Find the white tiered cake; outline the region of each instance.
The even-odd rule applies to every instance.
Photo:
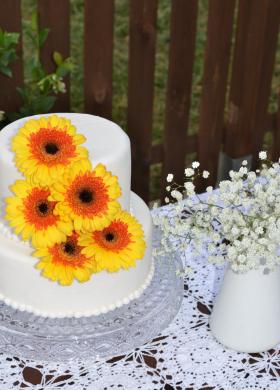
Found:
[[[72,284],[66,286],[43,277],[39,270],[35,268],[38,258],[32,256],[33,250],[29,242],[24,242],[19,236],[15,235],[4,218],[5,214],[5,198],[12,196],[10,186],[23,177],[16,166],[14,153],[11,149],[12,140],[22,127],[31,117],[18,120],[7,126],[0,132],[0,193],[3,203],[0,226],[0,298],[6,303],[17,309],[28,311],[47,317],[55,317],[93,315],[97,315],[121,306],[138,297],[150,283],[153,275],[153,265],[151,253],[152,245],[151,241],[152,231],[152,224],[149,210],[145,203],[135,194],[130,189],[131,161],[130,140],[121,128],[112,122],[99,117],[86,114],[57,114],[69,119],[76,128],[78,133],[87,137],[84,146],[88,149],[89,157],[93,167],[100,163],[117,178],[123,194],[118,200],[122,208],[130,212],[139,221],[144,231],[146,246],[144,258],[136,260],[136,266],[114,272],[102,271],[93,273],[90,279],[84,283],[74,280]],[[35,115],[35,119],[41,117]]]

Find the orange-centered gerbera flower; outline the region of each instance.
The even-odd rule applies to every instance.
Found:
[[[17,135],[12,139],[12,148],[15,153],[15,163],[19,170],[27,177],[32,176],[37,183],[44,185],[49,185],[63,177],[66,170],[74,163],[79,162],[79,166],[89,167],[88,154],[87,150],[79,145],[85,141],[85,136],[76,133],[76,128],[72,125],[70,120],[54,115],[47,117],[42,117],[39,119],[32,119],[26,122],[24,126],[19,130]]]
[[[55,209],[55,214],[62,216],[68,216],[73,220],[75,231],[85,231],[100,230],[110,223],[120,208],[119,203],[115,200],[122,194],[118,182],[117,177],[108,172],[102,164],[98,164],[94,170],[81,170],[77,163],[69,172],[68,176],[63,183],[54,184],[52,195],[50,199],[58,202]]]
[[[111,272],[115,272],[122,268],[127,269],[132,266],[135,266],[136,260],[143,258],[145,251],[145,246],[144,234],[141,226],[137,220],[132,215],[125,211],[120,211],[115,217],[109,226],[99,231],[89,232],[80,236],[79,240],[79,244],[85,248],[82,251],[88,258],[95,259],[99,271],[100,270],[107,270]]]
[[[63,285],[68,285],[72,284],[73,280],[76,279],[80,282],[84,282],[89,280],[92,273],[96,271],[95,262],[89,259],[81,253],[81,248],[78,244],[78,234],[74,232],[66,238],[64,242],[46,247],[38,247],[34,255],[42,258],[36,265],[37,268],[42,270],[42,275],[54,281],[58,281]]]
[[[54,214],[54,209],[57,203],[49,200],[51,193],[49,188],[35,185],[28,181],[19,180],[10,188],[15,195],[15,196],[6,199],[7,206],[6,211],[6,218],[14,229],[16,234],[20,234],[23,240],[27,240],[31,238],[33,245],[45,245],[48,243],[55,243],[63,241],[67,235],[72,231],[72,224],[70,220],[63,219],[59,216]]]

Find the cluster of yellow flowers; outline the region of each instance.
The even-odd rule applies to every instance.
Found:
[[[145,243],[143,229],[137,220],[129,212],[122,210],[118,201],[121,191],[117,177],[112,175],[101,163],[93,168],[89,160],[87,149],[80,145],[87,139],[77,132],[71,121],[56,115],[28,120],[13,139],[12,148],[15,154],[15,164],[26,179],[16,181],[11,187],[14,196],[7,198],[6,217],[16,234],[21,235],[23,240],[30,240],[35,250],[33,255],[41,259],[35,266],[42,271],[42,275],[63,285],[71,285],[75,279],[81,282],[88,281],[92,274],[104,270],[115,272],[122,268],[126,269],[135,265],[137,259],[143,258],[145,250]]]

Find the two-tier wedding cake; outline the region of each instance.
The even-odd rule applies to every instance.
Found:
[[[0,134],[0,191],[1,201],[0,240],[0,299],[17,309],[48,317],[95,315],[107,312],[123,305],[140,296],[152,279],[154,268],[151,253],[152,224],[149,210],[145,203],[130,190],[131,160],[130,140],[121,128],[112,122],[99,117],[86,114],[52,114],[34,116],[18,120],[5,127]]]

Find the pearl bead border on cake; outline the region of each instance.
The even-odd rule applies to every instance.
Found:
[[[137,290],[131,294],[119,301],[106,307],[103,307],[99,310],[71,313],[65,314],[61,313],[48,313],[41,311],[32,309],[32,308],[26,305],[20,304],[9,299],[4,297],[3,294],[0,294],[0,300],[11,307],[16,310],[28,312],[37,316],[48,318],[78,318],[85,317],[96,316],[107,313],[123,306],[124,305],[128,304],[133,300],[138,299],[144,292],[150,284],[153,278],[155,269],[154,259],[152,259],[150,271],[145,281],[141,287]]]

